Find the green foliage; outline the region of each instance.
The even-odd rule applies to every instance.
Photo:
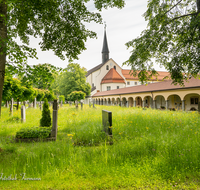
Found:
[[[44,90],[38,89],[37,90],[37,98],[36,96],[37,101],[42,101],[45,95]]]
[[[50,127],[51,125],[51,119],[49,106],[48,101],[45,97],[44,101],[42,113],[42,117],[40,121],[40,126],[43,127]]]
[[[134,76],[138,74],[141,81],[143,82],[151,79],[152,75],[157,75],[157,72],[153,69],[153,65],[152,58],[160,65],[165,67],[171,74],[171,78],[176,85],[178,83],[183,84],[183,81],[193,76],[196,77],[199,75],[200,69],[200,21],[200,0],[186,0],[182,1],[178,0],[169,1],[157,0],[152,0],[148,2],[148,8],[144,15],[146,21],[148,21],[148,25],[147,29],[142,32],[140,37],[134,39],[126,44],[127,48],[132,48],[132,53],[128,61],[123,63],[132,67]]]
[[[44,99],[45,97],[48,101],[52,101],[57,98],[54,96],[56,95],[52,94],[54,93],[48,90],[46,90],[44,92],[45,94]]]
[[[59,96],[59,101],[65,102],[65,97],[66,96],[63,95]]]
[[[66,69],[65,70],[61,75],[59,79],[59,89],[60,93],[66,97],[72,92],[75,91],[81,91],[85,93],[87,95],[89,95],[91,91],[91,87],[90,87],[89,83],[86,82],[86,78],[85,76],[87,72],[85,68],[81,68],[79,64],[75,63],[71,63],[69,64],[68,64]]]
[[[15,122],[19,122],[20,120],[20,118],[16,116],[14,116],[6,120],[6,122],[12,122],[10,123]]]
[[[68,96],[67,99],[71,101],[76,101],[76,100],[80,101],[80,100],[85,98],[85,93],[81,91],[75,91],[71,92]]]
[[[50,137],[51,131],[51,129],[46,127],[41,128],[39,127],[33,127],[29,128],[23,128],[19,130],[16,134],[16,138],[24,139],[35,138],[46,138]]]

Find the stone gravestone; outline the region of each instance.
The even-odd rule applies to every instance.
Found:
[[[38,107],[36,105],[36,97],[34,100],[34,108]]]
[[[81,101],[81,109],[83,109],[83,103]]]
[[[103,129],[107,135],[112,136],[112,112],[106,110],[102,110],[102,121]]]
[[[21,121],[23,124],[26,120],[25,109],[26,111],[25,106],[21,106]]]
[[[60,106],[61,107],[62,107],[62,103],[63,103],[61,99]]]
[[[93,108],[95,108],[95,100],[93,100]]]
[[[54,137],[56,141],[57,137],[57,126],[58,112],[58,105],[57,100],[54,100],[53,105],[53,119],[52,126],[51,137]]]
[[[13,99],[12,97],[11,101],[10,114],[12,117],[13,115]]]

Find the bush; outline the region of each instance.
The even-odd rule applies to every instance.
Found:
[[[50,127],[51,125],[51,119],[49,105],[47,99],[45,98],[43,106],[42,117],[40,121],[40,126],[43,127]]]
[[[46,138],[50,137],[51,132],[51,128],[45,128],[36,127],[32,128],[23,128],[19,131],[16,134],[16,138],[24,139],[33,138]]]

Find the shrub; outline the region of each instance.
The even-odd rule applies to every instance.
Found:
[[[51,128],[46,128],[35,127],[31,128],[23,128],[19,131],[16,134],[16,138],[24,139],[33,138],[46,138],[50,137],[51,132]]]
[[[47,99],[45,98],[43,106],[42,117],[40,121],[40,126],[43,127],[50,127],[51,125],[51,119],[49,105]]]

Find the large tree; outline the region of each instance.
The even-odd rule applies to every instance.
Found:
[[[171,73],[171,78],[175,84],[179,83],[183,85],[183,81],[193,77],[191,76],[197,77],[200,71],[200,0],[148,0],[148,8],[144,15],[145,18],[148,22],[148,26],[146,30],[144,30],[138,38],[134,39],[126,44],[128,48],[132,48],[131,57],[124,64],[131,65],[134,75],[138,74],[141,81],[144,82],[151,78],[152,76],[157,74],[153,67],[152,58],[159,64],[167,69]]]
[[[5,65],[7,64],[8,68],[14,69],[17,71],[25,71],[26,65],[27,57],[36,57],[36,53],[35,49],[28,47],[29,43],[29,37],[32,36],[41,38],[40,47],[41,45],[42,50],[48,50],[52,49],[56,55],[63,59],[66,57],[70,59],[76,59],[81,52],[86,49],[85,42],[88,37],[92,38],[96,37],[95,33],[86,29],[84,23],[93,21],[100,24],[102,21],[100,14],[91,12],[87,10],[86,3],[90,0],[0,0],[0,110],[1,108],[2,94],[5,71]],[[121,8],[125,5],[123,0],[93,0],[96,8],[99,10],[109,7],[116,7]],[[15,40],[18,36],[22,43],[18,45]]]
[[[87,72],[85,68],[81,68],[79,64],[75,63],[71,63],[67,65],[67,67],[63,73],[63,74],[60,75],[59,80],[59,90],[62,96],[63,94],[67,99],[67,97],[71,92],[76,91],[81,91],[85,93],[86,95],[90,95],[91,90],[91,86],[86,81],[86,74]]]

